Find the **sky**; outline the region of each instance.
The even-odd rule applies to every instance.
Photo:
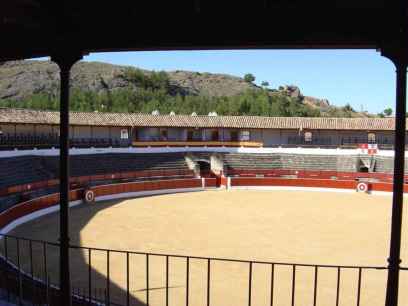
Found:
[[[271,88],[276,88],[281,85],[297,85],[304,95],[328,99],[331,104],[341,106],[349,103],[357,111],[365,110],[371,113],[378,113],[389,107],[395,110],[395,69],[392,63],[374,50],[223,50],[221,51],[159,51],[137,52],[95,53],[85,57],[84,61],[98,61],[116,64],[133,66],[150,70],[163,70],[167,71],[180,70],[229,74],[242,77],[247,73],[252,73],[256,78],[255,83],[259,84],[263,81],[269,82]]]

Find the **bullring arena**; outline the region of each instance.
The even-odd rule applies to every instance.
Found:
[[[267,262],[273,259],[291,263],[383,266],[387,255],[389,231],[389,217],[390,197],[350,193],[294,191],[238,191],[211,191],[155,196],[126,200],[101,202],[77,206],[72,210],[71,237],[73,245],[100,247],[117,250],[131,250],[162,254],[193,254],[204,257],[219,257]],[[248,305],[248,265],[244,263],[212,262],[211,305]],[[58,228],[58,215],[54,213],[18,227],[11,235],[57,242],[57,232],[49,229]],[[186,260],[182,258],[170,258],[169,303],[173,305],[185,304],[186,295]],[[361,305],[380,305],[384,297],[385,271],[368,270],[363,273]],[[201,259],[190,259],[190,305],[205,305],[207,262]],[[150,256],[150,305],[163,305],[165,301],[165,258]],[[125,255],[111,253],[111,301],[124,305],[126,286]],[[271,265],[253,264],[253,280],[252,305],[269,305]],[[145,258],[141,255],[132,255],[130,259],[132,305],[138,300],[146,304]],[[314,268],[298,266],[297,270],[296,305],[313,305],[313,286]],[[320,305],[332,305],[335,301],[337,269],[320,268],[318,280],[318,301]],[[276,266],[275,277],[276,286],[275,305],[290,305],[292,267]],[[356,301],[358,271],[343,269],[340,290],[340,305],[354,305]],[[74,285],[79,288],[87,288],[88,281],[87,270],[88,259],[86,250],[73,253],[72,264]],[[106,276],[106,254],[96,251],[92,255],[94,286],[104,289]],[[57,264],[54,260],[50,266],[50,276],[57,281]],[[55,249],[49,253],[50,258],[58,258]],[[403,290],[401,303],[407,302],[407,296]],[[407,250],[404,248],[402,260],[407,259]],[[233,295],[226,296],[225,292],[237,292]],[[34,263],[39,269],[42,263]]]
[[[304,149],[183,149],[129,149],[125,152],[117,150],[73,150],[71,165],[71,189],[70,246],[72,287],[75,304],[138,305],[381,305],[385,295],[387,255],[389,247],[392,177],[392,157],[386,152],[372,156],[361,154],[356,150]],[[36,180],[19,186],[12,186],[11,180],[23,181],[21,177],[4,176],[2,183],[9,186],[5,196],[12,204],[13,188],[25,194],[26,201],[10,205],[0,215],[3,238],[0,244],[2,256],[14,269],[8,267],[1,280],[2,286],[10,291],[21,290],[40,302],[45,299],[52,300],[58,286],[59,232],[58,196],[55,192],[55,180],[49,173],[55,173],[57,159],[51,149],[47,152],[39,150],[35,154],[19,151],[17,156],[0,158],[16,176],[21,173],[27,180],[30,174]],[[408,273],[401,271],[401,288],[407,285]],[[401,289],[400,298],[401,304],[408,302],[407,293]],[[407,250],[403,243],[402,260],[407,259]],[[362,183],[368,190],[357,190]],[[37,178],[49,174],[46,181]],[[34,167],[23,169],[28,162]],[[404,227],[403,241],[408,233]],[[360,172],[365,166],[370,172]]]

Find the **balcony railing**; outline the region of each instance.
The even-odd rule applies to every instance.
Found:
[[[370,139],[367,137],[342,137],[341,142],[342,145],[346,145],[355,144],[355,145],[362,144],[393,144],[393,140],[392,140],[388,138],[382,138]]]
[[[255,141],[135,141],[131,144],[136,147],[207,147],[252,147],[256,148],[263,147],[263,143]]]
[[[231,147],[250,147],[257,148],[265,146],[263,141],[230,141],[194,140],[181,140],[174,138],[165,140],[158,138],[154,138],[147,140],[138,140],[131,142],[131,140],[122,140],[115,138],[101,138],[89,137],[87,138],[74,138],[70,139],[70,147],[83,148],[87,148],[94,147],[98,148],[109,147],[120,147],[132,145],[136,147]],[[279,146],[286,147],[300,146],[303,147],[322,147],[333,148],[337,147],[352,148],[357,148],[359,144],[377,144],[379,149],[393,149],[394,141],[393,137],[378,137],[374,140],[366,137],[343,137],[338,140],[328,137],[314,137],[308,141],[302,136],[291,136],[285,141],[272,145],[274,148]],[[12,150],[16,148],[21,149],[46,148],[59,147],[59,137],[54,134],[33,135],[21,134],[19,135],[0,135],[0,150]]]
[[[59,148],[59,137],[56,135],[38,135],[40,136],[27,135],[21,134],[23,135],[4,135],[0,136],[0,149],[7,150],[18,148],[22,149],[43,148],[53,148],[51,147]],[[119,139],[105,138],[70,138],[70,147],[84,148],[95,147],[120,147],[125,145],[129,145],[129,141],[120,141]]]
[[[368,297],[385,295],[387,267],[383,266],[367,266],[311,264],[248,260],[128,251],[70,245],[71,260],[76,263],[71,272],[77,280],[72,289],[73,305],[150,305],[154,299],[157,305],[158,293],[161,298],[160,305],[169,305],[169,299],[172,303],[190,305],[189,301],[201,300],[203,305],[220,305],[239,296],[241,297],[234,305],[250,305],[264,301],[261,305],[273,305],[277,304],[294,305],[309,303],[311,305],[358,305]],[[0,242],[2,257],[0,264],[0,298],[19,303],[28,301],[36,305],[59,305],[58,260],[58,252],[60,245],[56,243],[5,235],[1,235]],[[383,301],[374,299],[376,305],[382,305]],[[325,295],[321,292],[330,292],[329,296]],[[238,290],[235,284],[240,284]]]

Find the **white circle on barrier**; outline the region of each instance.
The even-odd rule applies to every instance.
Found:
[[[365,183],[361,183],[363,182],[357,184],[357,192],[368,192],[368,185]]]
[[[95,201],[95,195],[93,191],[91,190],[87,190],[85,193],[85,200],[87,203],[91,203]]]

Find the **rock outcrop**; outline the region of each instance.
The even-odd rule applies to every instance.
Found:
[[[300,89],[294,85],[287,85],[281,86],[277,89],[264,89],[239,77],[223,74],[177,71],[166,72],[169,84],[166,94],[175,95],[193,95],[213,97],[232,96],[240,94],[250,90],[266,90],[271,95],[285,95],[294,99],[303,104],[319,110],[322,116],[358,116],[366,117],[370,114],[346,111],[341,107],[331,106],[327,99],[320,99],[303,95]],[[56,64],[49,61],[40,61],[28,60],[0,63],[0,100],[5,99],[15,101],[15,107],[19,107],[18,101],[36,94],[43,94],[57,97],[59,90],[59,70]],[[87,91],[98,93],[108,92],[123,88],[131,88],[138,90],[138,86],[128,80],[125,76],[127,70],[135,67],[122,66],[96,62],[79,62],[73,67],[71,75],[72,79],[72,88]],[[145,75],[152,75],[152,71],[138,69]]]
[[[57,65],[48,61],[16,61],[4,63],[0,68],[0,99],[10,99],[19,100],[37,93],[57,94],[59,86],[59,78]],[[259,89],[256,85],[246,82],[241,78],[223,74],[216,74],[181,71],[172,71],[168,73],[172,94],[193,95],[220,96],[231,96],[244,92],[249,89]],[[124,72],[128,67],[96,62],[80,62],[73,67],[71,75],[73,88],[98,92],[117,89],[127,87],[132,85],[122,77]],[[151,72],[142,70],[148,75]]]

